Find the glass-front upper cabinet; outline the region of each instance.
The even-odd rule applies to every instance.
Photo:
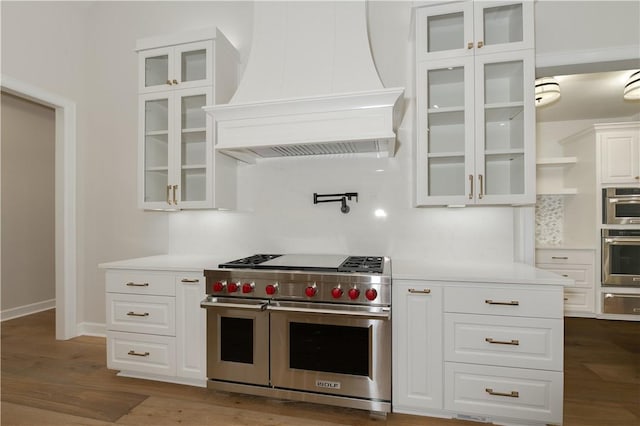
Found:
[[[187,43],[174,46],[143,50],[139,52],[139,93],[145,93],[175,89],[182,89],[212,85],[212,41],[204,41],[202,42]]]
[[[211,121],[202,108],[211,102],[211,89],[200,89],[196,88],[164,93],[141,95],[140,106],[141,137],[140,156],[143,160],[140,177],[141,181],[143,208],[152,209],[175,209],[208,207],[211,199],[212,165]]]
[[[514,2],[510,1],[467,1],[465,2],[419,8],[416,13],[417,27],[417,61],[438,59],[466,55],[473,55],[493,53],[509,50],[528,49],[534,47],[534,19],[533,2],[529,1]]]

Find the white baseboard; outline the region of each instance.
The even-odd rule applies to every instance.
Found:
[[[4,321],[13,319],[25,316],[39,312],[48,310],[56,308],[56,303],[55,299],[51,299],[43,301],[18,307],[7,309],[0,312],[0,321]]]
[[[77,325],[78,336],[79,335],[103,337],[106,337],[106,324],[96,323],[84,322]]]

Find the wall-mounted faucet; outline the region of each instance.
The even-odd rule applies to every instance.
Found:
[[[331,194],[320,194],[314,193],[314,204],[322,203],[335,202],[341,202],[341,212],[346,214],[350,211],[350,207],[347,204],[347,200],[351,201],[354,196],[357,203],[358,199],[358,192],[347,192],[349,193]],[[319,199],[321,198],[330,198],[328,199]]]

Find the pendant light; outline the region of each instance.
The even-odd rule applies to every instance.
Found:
[[[544,77],[535,80],[535,103],[536,107],[537,107],[549,104],[559,99],[561,95],[559,83],[552,77]]]
[[[625,85],[623,95],[624,99],[633,101],[640,100],[640,71],[635,71],[637,72],[632,73]]]

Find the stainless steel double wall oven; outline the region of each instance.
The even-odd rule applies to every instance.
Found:
[[[377,256],[288,255],[256,255],[220,265],[218,269],[205,270],[207,297],[200,305],[207,310],[207,364],[208,386],[215,389],[337,405],[389,413],[391,406],[391,323],[390,310],[391,294],[390,259]]]

